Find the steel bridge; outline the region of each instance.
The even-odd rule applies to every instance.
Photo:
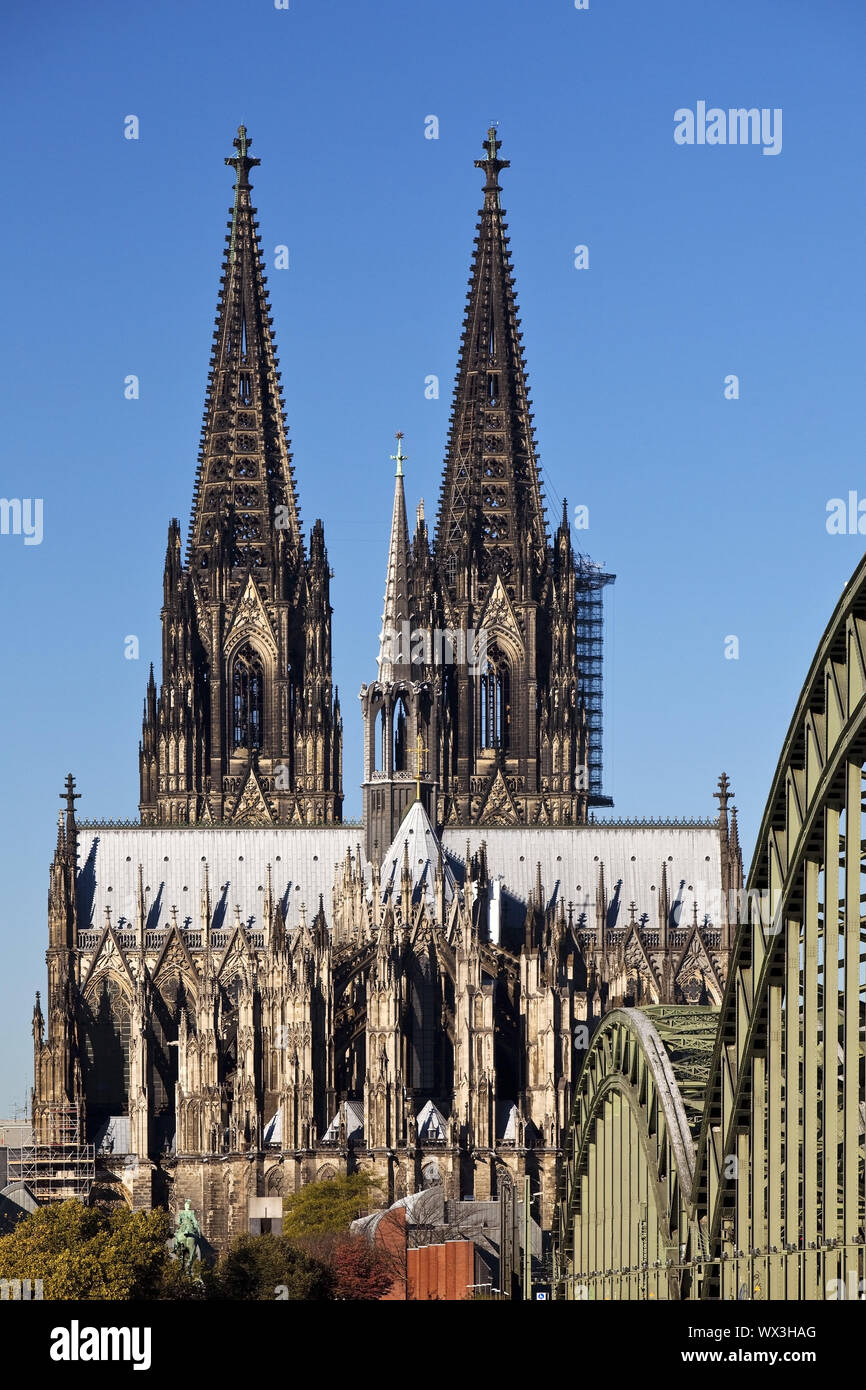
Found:
[[[866,1296],[866,1246],[864,1242],[864,1036],[866,1032],[866,940],[864,936],[866,768],[866,558],[851,578],[817,649],[782,748],[739,911],[737,933],[722,1009],[663,1007],[613,1010],[594,1033],[578,1082],[568,1142],[560,1169],[555,1247],[557,1296],[572,1299],[819,1299]]]

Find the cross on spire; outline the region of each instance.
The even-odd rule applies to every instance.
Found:
[[[498,175],[502,169],[510,167],[510,161],[499,159],[498,154],[502,142],[496,138],[496,128],[492,123],[488,130],[486,140],[482,143],[487,155],[484,160],[475,160],[475,167],[485,170],[486,180],[484,187],[485,194],[492,195],[500,190]]]
[[[65,791],[60,794],[60,798],[66,801],[67,814],[74,818],[74,801],[80,798],[80,794],[74,791],[75,785],[75,780],[72,774],[68,773],[65,783]]]
[[[397,431],[395,435],[397,442],[397,451],[395,455],[390,456],[391,460],[397,462],[396,477],[403,477],[403,462],[407,461],[409,457],[402,453],[402,442],[404,435],[402,431]]]
[[[727,824],[727,811],[728,803],[732,796],[731,785],[726,773],[723,772],[720,776],[718,785],[720,789],[713,793],[714,799],[719,800],[720,806],[720,818],[724,817]]]
[[[252,142],[247,136],[246,128],[243,124],[238,127],[238,133],[233,142],[238,154],[225,159],[226,165],[235,168],[237,180],[235,188],[249,188],[249,172],[252,167],[260,165],[261,161],[257,158],[248,156],[247,150]]]

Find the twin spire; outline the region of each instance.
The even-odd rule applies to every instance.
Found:
[[[547,537],[527,378],[507,232],[500,201],[499,174],[510,162],[499,158],[500,142],[492,125],[484,142],[485,158],[474,162],[485,173],[484,204],[480,212],[464,322],[434,548],[452,598],[459,596],[459,573],[476,563],[485,590],[492,588],[498,572],[514,597],[521,599],[533,588],[530,566],[539,564],[547,542]]]
[[[249,154],[250,139],[242,125],[234,142],[236,153],[224,162],[235,170],[236,180],[218,303],[189,536],[189,565],[205,593],[215,564],[214,547],[228,545],[227,561],[232,568],[250,569],[265,580],[275,571],[280,532],[286,546],[302,550],[301,525],[257,222],[251,200],[250,170],[261,162]]]

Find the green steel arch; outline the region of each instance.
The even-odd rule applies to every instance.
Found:
[[[614,1010],[604,1018],[594,1036],[577,1085],[570,1139],[560,1174],[560,1232],[561,1290],[566,1298],[616,1299],[620,1298],[679,1299],[681,1254],[688,1244],[688,1225],[695,1175],[695,1138],[700,1126],[719,1014],[713,1009],[656,1006]]]
[[[714,1059],[713,1078],[699,1144],[696,1210],[706,1224],[708,1256],[700,1291],[706,1296],[813,1300],[837,1295],[841,1279],[847,1292],[864,1278],[863,1218],[864,996],[864,763],[866,759],[866,559],[849,581],[818,647],[786,736],[759,833],[747,887],[748,900],[732,957]]]
[[[648,1243],[666,1272],[654,1292],[661,1297],[820,1299],[866,1292],[864,1256],[864,1029],[866,998],[864,814],[866,803],[866,559],[849,581],[816,652],[786,736],[759,832],[744,901],[728,916],[739,923],[713,1049],[692,1164],[680,1160],[676,1190],[669,1185],[672,1116],[687,1112],[669,1095],[655,1151],[640,1139],[637,1162],[647,1167],[642,1189],[668,1180],[670,1201],[646,1207],[658,1230]],[[622,1088],[622,1054],[611,1042],[618,1025],[614,1013],[595,1033],[578,1082],[571,1136],[561,1171],[557,1249],[562,1293],[569,1297],[598,1281],[598,1250],[607,1258],[600,1297],[625,1298],[654,1295],[646,1283],[638,1291],[611,1233],[636,1219],[616,1212],[612,1196],[613,1171],[600,1172],[592,1186],[583,1180],[598,1149],[599,1097]],[[632,1025],[628,1032],[645,1055],[628,1066],[646,1073],[657,1092],[665,1072],[647,1030]],[[618,1159],[619,1168],[634,1163],[631,1153]],[[642,1259],[641,1274],[657,1264]]]

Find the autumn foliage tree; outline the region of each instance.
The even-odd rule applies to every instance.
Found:
[[[343,1235],[337,1238],[332,1255],[332,1266],[336,1282],[334,1295],[336,1299],[350,1301],[371,1301],[380,1299],[392,1286],[393,1276],[379,1250],[364,1238]]]
[[[370,1301],[379,1299],[391,1286],[393,1279],[380,1250],[362,1237],[353,1237],[350,1233],[351,1223],[367,1209],[380,1205],[381,1183],[369,1174],[358,1172],[336,1176],[332,1179],[308,1184],[297,1192],[284,1199],[283,1233],[330,1269],[334,1282],[334,1299],[349,1301]]]

